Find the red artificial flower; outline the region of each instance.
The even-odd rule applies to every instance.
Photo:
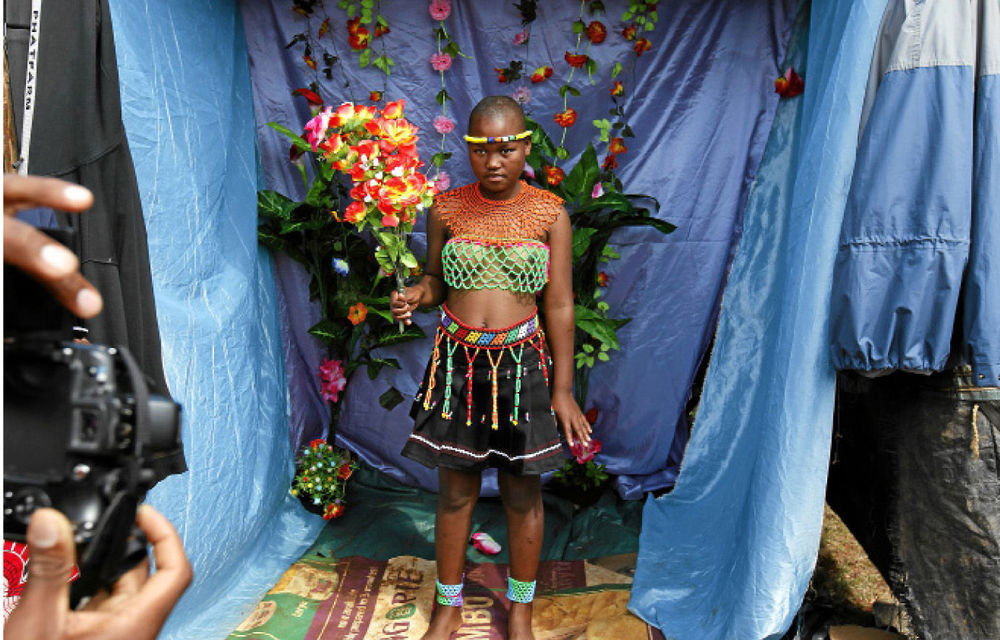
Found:
[[[394,119],[402,117],[403,109],[405,105],[405,100],[402,99],[397,101],[387,103],[383,109],[382,113],[382,117],[386,119]]]
[[[391,32],[390,28],[386,25],[384,26],[378,22],[375,27],[373,37],[377,38],[383,35]]]
[[[624,143],[624,139],[620,137],[614,137],[610,139],[609,148],[609,154],[617,154],[627,152],[627,148]]]
[[[615,154],[609,153],[605,158],[602,164],[602,170],[608,170],[613,169],[618,167],[618,163]]]
[[[627,40],[631,41],[635,39],[637,28],[635,24],[631,24],[626,27],[622,32],[623,37]]]
[[[325,18],[321,24],[318,30],[318,38],[322,38],[322,37],[330,32],[330,22],[329,18]]]
[[[503,68],[494,68],[498,75],[498,83],[505,83],[510,82],[506,74],[507,69]]]
[[[597,421],[599,414],[599,410],[595,407],[593,407],[584,414],[589,424],[594,425]]]
[[[537,68],[532,74],[530,79],[532,83],[540,83],[553,75],[553,67],[545,65]]]
[[[561,168],[548,165],[543,166],[547,184],[551,186],[556,186],[562,182],[565,177],[565,173]]]
[[[779,76],[775,81],[775,91],[781,98],[790,98],[801,94],[804,90],[804,80],[795,72],[793,67],[789,67],[783,76]]]
[[[349,463],[345,461],[338,470],[337,475],[339,479],[344,480],[348,479],[352,474],[352,470]]]
[[[366,210],[365,206],[362,202],[354,201],[347,206],[344,213],[344,220],[349,223],[353,224],[357,224],[365,218]]]
[[[651,43],[648,39],[644,38],[640,38],[635,41],[633,48],[636,55],[640,56],[646,51],[651,50]]]
[[[612,97],[621,97],[624,93],[624,87],[622,81],[614,81],[613,85],[609,91]]]
[[[304,55],[302,59],[310,68],[314,70],[317,68],[317,64],[315,60],[309,55]]]
[[[583,54],[573,54],[568,51],[564,53],[564,58],[569,65],[574,68],[581,68],[586,64],[588,57]]]
[[[340,504],[328,504],[325,508],[323,516],[324,519],[328,520],[339,517],[343,514],[344,510],[344,506]]]
[[[369,100],[373,102],[378,102],[382,100],[383,95],[381,91],[374,90],[369,93]]]
[[[291,92],[295,95],[299,95],[305,98],[311,106],[321,106],[323,102],[320,96],[315,92],[305,88],[299,88]]]
[[[602,43],[607,38],[607,30],[604,24],[595,20],[590,23],[586,28],[586,34],[591,43],[596,44]]]
[[[357,50],[363,50],[368,48],[371,39],[369,30],[365,27],[360,25],[360,18],[355,18],[347,23],[349,35],[348,43],[351,48]]]
[[[310,441],[309,446],[311,448],[315,448],[320,447],[326,444],[325,439],[314,439]]]
[[[357,325],[364,321],[367,315],[368,311],[367,307],[360,301],[350,307],[347,317],[353,325]]]
[[[608,281],[608,275],[603,271],[598,273],[597,278],[598,286],[603,287],[607,287]]]
[[[565,111],[559,112],[554,115],[554,121],[560,126],[566,128],[570,127],[576,122],[577,116],[577,112],[572,108],[567,108]]]

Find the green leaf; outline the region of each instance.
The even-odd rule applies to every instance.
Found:
[[[446,53],[453,58],[457,58],[460,54],[460,50],[458,46],[454,41],[451,41],[442,49],[443,53]]]
[[[583,21],[578,19],[578,20],[574,21],[572,25],[572,30],[574,34],[581,34],[585,30],[586,26]]]
[[[388,24],[384,17],[380,14],[381,15],[378,15],[376,20],[377,24],[383,27],[388,27]]]
[[[655,26],[655,23],[651,21],[647,21],[644,26],[644,27],[646,31],[650,31],[654,30]]]
[[[634,137],[634,133],[631,128],[630,126],[626,125],[623,129],[623,136],[628,137]]]
[[[393,328],[385,334],[377,337],[376,344],[377,347],[383,347],[402,343],[426,337],[426,333],[417,324],[412,324],[404,327],[404,331],[400,333],[397,328]]]
[[[573,202],[582,202],[587,200],[592,192],[594,185],[600,176],[600,168],[598,164],[596,152],[592,144],[589,144],[581,155],[580,159],[568,174],[563,183],[565,191],[570,195]]]
[[[582,349],[585,353],[589,354],[594,352],[594,346],[588,343],[584,343],[586,344],[581,345]]]
[[[374,7],[374,0],[362,0],[361,3],[362,8],[370,9]]]
[[[555,154],[558,159],[564,160],[568,158],[569,154],[568,150],[564,146],[560,146],[555,149]]]
[[[586,61],[585,65],[588,75],[591,75],[597,72],[598,67],[598,63],[593,59],[588,57],[587,61]]]
[[[378,400],[380,405],[387,410],[391,410],[396,406],[403,401],[403,396],[396,388],[392,387],[380,395]]]
[[[348,336],[349,330],[343,325],[328,319],[324,319],[319,322],[309,329],[308,333],[329,344],[339,344]]]
[[[417,268],[418,262],[415,256],[409,250],[405,250],[400,256],[400,261],[403,266],[409,269]]]
[[[604,318],[594,311],[580,305],[575,305],[574,311],[576,327],[613,349],[618,350],[619,346],[616,333],[617,329],[630,321]]]
[[[371,49],[369,48],[361,52],[359,59],[359,67],[363,68],[367,67],[369,64],[371,56]]]
[[[560,97],[565,98],[567,93],[575,97],[579,97],[581,95],[580,91],[571,85],[565,84],[560,87],[559,92]]]
[[[445,102],[452,99],[446,90],[443,87],[436,95],[436,100],[438,104],[444,106]]]
[[[431,158],[431,164],[439,168],[443,165],[444,161],[448,159],[452,156],[452,152],[439,152],[434,154]]]
[[[263,190],[258,192],[258,212],[262,215],[273,218],[285,220],[289,219],[290,215],[300,204],[294,201],[280,193],[270,190]]]
[[[326,209],[331,208],[332,204],[326,185],[321,180],[316,180],[310,188],[305,199],[306,204],[319,208]]]
[[[601,142],[609,142],[609,133],[612,126],[609,120],[605,118],[606,119],[594,120],[592,121],[593,125],[600,131],[600,136],[599,138]]]
[[[266,124],[268,126],[289,138],[296,147],[304,151],[311,152],[313,151],[311,145],[302,137],[286,127],[276,122],[270,122]]]
[[[580,259],[590,246],[591,236],[596,233],[597,229],[587,227],[573,228],[573,243],[572,258],[574,262]]]
[[[613,79],[619,75],[623,69],[621,63],[615,62],[612,68],[611,73],[611,78]]]

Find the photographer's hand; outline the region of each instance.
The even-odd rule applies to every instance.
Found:
[[[8,173],[3,175],[4,225],[4,261],[18,267],[45,285],[62,304],[79,317],[88,318],[97,315],[103,306],[100,294],[79,272],[79,261],[73,253],[32,226],[14,218],[19,210],[37,207],[49,207],[66,211],[83,211],[93,204],[93,194],[84,187],[53,178],[22,176]]]
[[[153,547],[157,570],[151,577],[148,573],[148,564],[144,562],[124,575],[113,585],[111,593],[98,595],[80,611],[69,611],[69,575],[75,561],[75,550],[70,523],[63,515],[53,509],[40,509],[32,515],[27,534],[30,557],[28,578],[21,599],[4,628],[4,636],[10,640],[34,640],[40,638],[55,640],[120,640],[154,640],[167,616],[190,582],[192,573],[178,535],[168,520],[151,507],[145,505],[139,508],[136,521]]]

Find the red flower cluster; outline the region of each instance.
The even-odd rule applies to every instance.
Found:
[[[621,97],[624,93],[624,87],[622,81],[615,81],[612,86],[610,90],[610,95],[614,97]]]
[[[587,63],[588,56],[581,54],[573,54],[568,51],[564,53],[564,58],[569,65],[574,68],[581,68]]]
[[[381,91],[376,90],[372,90],[369,95],[369,100],[372,102],[378,102],[382,100],[383,94]]]
[[[624,143],[624,139],[620,137],[612,137],[609,143],[609,150],[602,164],[602,168],[605,170],[613,169],[618,167],[617,156],[619,154],[627,152],[628,149]]]
[[[628,41],[634,40],[636,36],[637,28],[635,24],[632,24],[625,27],[622,32],[623,37]]]
[[[577,112],[572,108],[567,108],[567,109],[554,115],[554,121],[560,126],[566,128],[570,127],[576,122],[577,116]]]
[[[651,50],[651,43],[648,39],[644,38],[640,38],[635,41],[633,50],[637,56],[641,56],[645,51]]]
[[[339,517],[342,515],[345,509],[342,504],[327,504],[324,509],[323,519],[328,520]]]
[[[561,168],[548,165],[542,166],[545,174],[546,181],[549,186],[556,186],[564,180],[565,174]]]
[[[357,50],[363,50],[369,47],[371,36],[370,32],[366,27],[361,25],[360,17],[355,17],[347,22],[347,27],[349,36],[348,43],[351,48]]]
[[[774,83],[775,87],[775,91],[781,98],[790,98],[800,95],[804,90],[804,80],[795,72],[793,67],[789,67],[783,76],[779,76]]]
[[[586,34],[591,43],[596,44],[602,43],[607,38],[607,30],[604,24],[595,20],[590,23],[586,28]]]
[[[553,75],[553,67],[545,65],[537,68],[532,74],[530,79],[532,83],[539,83],[547,79]]]

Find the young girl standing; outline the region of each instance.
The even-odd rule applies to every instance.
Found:
[[[409,324],[414,308],[443,305],[431,359],[411,411],[416,423],[402,454],[439,471],[439,494],[435,528],[437,574],[437,605],[424,640],[445,640],[461,626],[463,571],[473,509],[479,494],[482,469],[496,466],[500,491],[506,513],[511,554],[507,596],[511,603],[508,637],[512,640],[531,640],[531,609],[543,535],[543,509],[540,474],[563,465],[558,425],[568,443],[589,441],[590,427],[572,395],[574,320],[571,270],[572,228],[560,198],[519,180],[532,145],[521,107],[506,95],[484,98],[470,113],[467,136],[469,161],[477,182],[438,195],[427,219],[427,258],[424,277],[415,285],[391,296],[393,317]],[[535,305],[537,295],[543,295],[545,311],[544,332]]]

